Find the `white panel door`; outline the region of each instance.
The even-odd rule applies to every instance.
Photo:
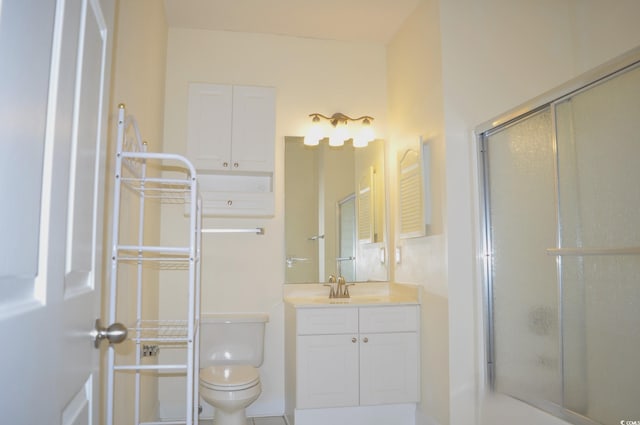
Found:
[[[97,424],[99,409],[98,350],[94,349],[91,335],[95,319],[99,317],[100,295],[105,132],[106,85],[110,63],[110,43],[114,6],[114,0],[1,0],[0,5],[0,129],[0,173],[2,204],[0,211],[0,338],[3,342],[0,366],[0,410],[3,422],[15,425],[66,424]]]

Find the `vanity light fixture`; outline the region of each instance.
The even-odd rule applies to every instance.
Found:
[[[312,119],[312,125],[304,139],[304,144],[310,146],[318,145],[320,140],[325,137],[327,132],[329,132],[329,146],[335,147],[339,146],[343,146],[345,141],[352,139],[354,147],[365,147],[370,142],[374,140],[375,136],[371,123],[374,118],[370,116],[363,116],[356,118],[352,118],[344,114],[337,112],[330,117],[317,113],[313,113],[309,115]],[[350,132],[347,126],[348,122],[360,122],[360,128],[354,133]],[[323,123],[321,119],[327,120],[332,126],[328,128],[324,128]]]

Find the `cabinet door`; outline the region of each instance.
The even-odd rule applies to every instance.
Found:
[[[232,132],[233,136],[232,151],[232,170],[251,171],[273,172],[274,166],[275,138],[275,89],[270,87],[233,86],[233,119]]]
[[[418,337],[416,332],[403,332],[399,333],[360,334],[360,405],[366,405],[417,402],[419,398],[419,386]]]
[[[188,118],[187,156],[198,170],[231,170],[232,106],[232,86],[200,83],[192,83],[189,87]]]
[[[358,345],[356,335],[341,334],[339,335],[310,335],[297,337],[297,359],[296,408],[306,408],[357,406],[359,401],[358,392]]]

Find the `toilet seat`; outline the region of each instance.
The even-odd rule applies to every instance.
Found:
[[[212,366],[201,369],[199,377],[201,385],[206,388],[219,391],[237,391],[246,389],[254,386],[259,383],[260,378],[258,371],[255,367],[247,365],[227,365],[225,366]]]

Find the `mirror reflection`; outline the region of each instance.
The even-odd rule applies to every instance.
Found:
[[[286,283],[309,283],[326,282],[330,275],[342,275],[349,282],[385,281],[389,278],[386,263],[386,225],[384,175],[384,141],[377,140],[362,148],[354,148],[349,142],[341,147],[330,147],[325,139],[317,146],[305,146],[302,137],[285,137],[285,191]]]

